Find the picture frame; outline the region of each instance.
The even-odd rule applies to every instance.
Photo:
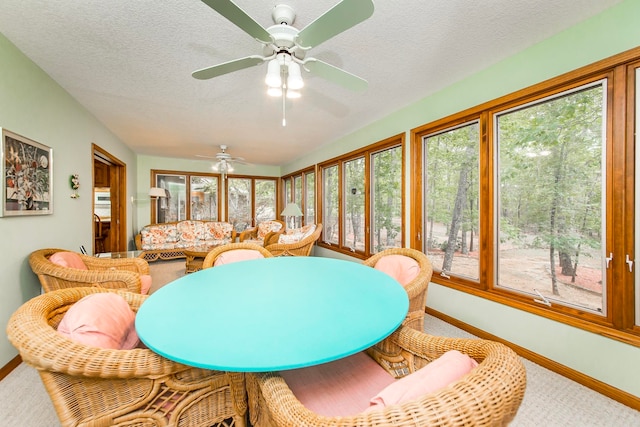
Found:
[[[53,153],[51,148],[47,146],[5,129],[1,127],[2,140],[0,146],[2,165],[2,199],[0,216],[48,215],[53,213]]]

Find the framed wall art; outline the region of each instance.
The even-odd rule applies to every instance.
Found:
[[[2,140],[0,149],[2,156],[2,216],[41,215],[53,213],[52,184],[52,149],[44,145],[2,128]]]

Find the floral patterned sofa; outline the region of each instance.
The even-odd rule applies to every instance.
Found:
[[[135,239],[137,249],[144,251],[144,259],[150,261],[185,258],[184,249],[188,248],[209,246],[213,247],[236,241],[236,232],[231,224],[227,222],[190,220],[183,221],[145,225]]]

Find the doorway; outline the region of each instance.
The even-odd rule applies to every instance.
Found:
[[[93,200],[92,204],[93,236],[93,253],[108,252],[121,252],[127,250],[126,227],[126,164],[105,150],[95,144],[92,144],[93,178]]]

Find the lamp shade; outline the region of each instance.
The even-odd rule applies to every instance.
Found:
[[[167,196],[166,193],[165,189],[158,187],[151,187],[149,191],[149,196],[152,197],[163,197],[163,198]]]
[[[286,216],[295,217],[303,216],[302,212],[296,203],[288,203],[285,208],[281,213],[282,216]]]

